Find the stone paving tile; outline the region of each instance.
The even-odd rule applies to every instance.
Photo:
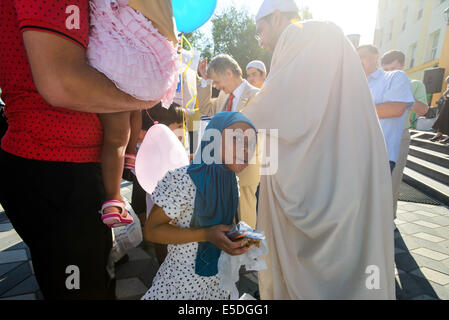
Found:
[[[395,249],[395,255],[400,255],[398,254],[406,253],[406,251],[402,249],[395,247],[394,251]]]
[[[431,297],[427,295],[423,295],[416,297],[410,300],[439,300],[433,297]]]
[[[134,277],[143,273],[150,268],[153,261],[153,260],[148,258],[144,260],[130,261],[120,266],[117,266],[115,271],[116,273],[116,278],[119,279],[124,279]]]
[[[425,248],[418,248],[413,250],[410,252],[417,254],[433,259],[437,261],[442,261],[449,258],[449,255],[444,254],[436,251]]]
[[[437,236],[441,236],[441,232],[444,236],[444,232],[439,231],[444,229],[440,228],[430,228],[411,222],[412,223],[408,223],[398,226],[399,231],[400,230],[401,234],[406,236],[408,235],[412,235],[418,233],[422,233],[422,232]],[[447,227],[442,227],[445,228]]]
[[[440,237],[435,236],[425,233],[418,233],[413,235],[413,236],[419,238],[436,243],[442,242],[446,240],[445,239]]]
[[[407,221],[404,221],[399,219],[395,219],[394,221],[397,226],[407,223]]]
[[[1,213],[0,214],[0,222],[1,224],[8,223],[10,222],[7,216],[5,215],[7,214]]]
[[[19,244],[19,243],[23,242],[22,240],[15,230],[12,230],[4,232],[0,232],[0,252],[5,251],[3,250],[8,250],[15,245]]]
[[[419,267],[412,255],[411,255],[407,252],[408,253],[398,254],[400,255],[395,255],[395,260],[397,269],[402,270],[406,272],[410,272],[415,270],[419,268]]]
[[[21,250],[6,251],[0,252],[0,261],[3,263],[10,263],[15,262],[26,261],[28,260],[27,251],[23,249],[19,249]]]
[[[0,232],[4,232],[9,231],[13,229],[13,227],[11,223],[4,223],[0,224]]]
[[[417,221],[422,219],[422,216],[415,214],[413,213],[415,212],[408,212],[397,216],[400,217],[400,220],[408,222],[412,222]]]
[[[449,216],[449,209],[445,207],[441,206],[437,206],[432,208],[426,209],[429,212],[441,215],[442,216]]]
[[[17,267],[23,263],[19,262],[16,262],[14,263],[4,263],[0,264],[0,277],[5,274],[9,272]]]
[[[1,300],[38,300],[37,295],[34,293],[30,293],[32,294],[27,294],[16,296],[1,298],[0,299]]]
[[[420,268],[419,272],[415,271],[411,273],[413,274],[422,277],[425,279],[432,281],[440,285],[444,286],[449,284],[449,275],[444,274],[440,272],[425,267],[421,268]]]
[[[427,257],[421,256],[417,254],[416,253],[413,257],[415,261],[415,262],[420,268],[424,267],[449,275],[449,270],[448,266],[443,262],[445,261],[437,261]]]
[[[432,286],[434,290],[438,297],[442,300],[449,300],[449,287],[448,285],[444,286],[439,285],[435,283],[432,283]]]
[[[441,226],[445,227],[449,226],[449,216],[436,216],[438,217],[434,217],[428,220],[429,222],[437,224]]]
[[[23,249],[25,250],[29,248],[28,247],[22,240],[21,242],[14,245],[5,250],[6,251],[10,251],[14,250]]]
[[[142,249],[138,247],[136,248],[134,248],[128,251],[129,260],[130,262],[140,260],[145,260],[150,258],[150,257],[147,252],[146,252]]]
[[[415,211],[419,211],[421,208],[415,204],[411,203],[399,203],[398,205],[398,209],[405,211],[411,212]]]
[[[13,289],[23,281],[32,276],[32,273],[29,265],[26,261],[11,271],[5,274],[0,277],[0,296],[3,296],[5,292]],[[33,292],[31,291],[26,293]],[[20,294],[15,294],[18,295]]]
[[[438,286],[437,284],[433,285],[427,280],[417,276],[408,273],[404,273],[396,277],[397,282],[396,291],[396,296],[398,300],[410,300],[423,295],[426,295],[433,298],[438,299],[439,297],[438,293],[435,291],[434,286]]]
[[[415,244],[419,247],[430,249],[444,254],[449,254],[449,250],[444,246],[440,243],[436,243],[428,240],[427,239],[423,239],[415,236],[419,234],[416,234],[412,235],[404,236],[406,243],[411,243]],[[414,248],[408,248],[409,250],[413,250],[418,248],[416,247]]]
[[[18,296],[35,292],[39,290],[39,286],[34,276],[29,276],[29,277],[20,283],[15,286],[10,290],[2,294],[4,295],[1,296],[5,297]]]
[[[439,215],[429,212],[421,210],[413,212],[415,215],[419,215],[424,216],[430,218],[439,217]]]
[[[137,297],[141,297],[147,292],[148,288],[142,283],[140,279],[136,278],[132,278],[128,279],[116,280],[116,289],[117,299],[121,300],[130,299],[136,299]]]
[[[418,221],[414,221],[413,223],[418,225],[423,226],[427,228],[436,229],[441,227],[443,226],[433,223],[426,221],[420,220]]]

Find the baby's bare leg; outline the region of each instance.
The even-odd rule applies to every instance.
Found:
[[[100,118],[103,125],[103,132],[102,167],[103,179],[105,190],[106,200],[117,200],[122,201],[120,193],[120,188],[124,164],[124,159],[126,150],[130,136],[130,112],[122,112],[124,113],[106,114],[100,115]]]
[[[127,154],[136,154],[137,150],[137,145],[142,127],[142,116],[141,111],[134,111],[130,112],[130,136],[128,145],[126,151]]]

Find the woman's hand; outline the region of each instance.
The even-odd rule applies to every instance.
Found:
[[[207,241],[212,243],[220,249],[233,256],[244,254],[248,249],[243,247],[243,241],[235,242],[231,241],[225,234],[232,229],[232,226],[218,225],[217,226],[213,226],[205,229],[206,233],[206,237]]]

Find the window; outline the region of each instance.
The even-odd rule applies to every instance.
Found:
[[[438,48],[440,37],[440,30],[438,30],[430,35],[429,39],[428,54],[428,60],[431,61],[436,59],[437,57]]]
[[[409,49],[409,55],[410,59],[409,64],[409,69],[413,68],[414,67],[416,63],[416,59],[417,43],[411,45]]]
[[[417,17],[417,21],[418,21],[423,17],[424,9],[424,0],[420,0],[420,2],[418,8]]]
[[[403,14],[403,18],[402,31],[405,31],[407,26],[407,20],[408,12],[408,8],[407,6],[404,10]]]

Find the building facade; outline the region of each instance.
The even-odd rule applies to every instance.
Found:
[[[447,24],[444,13],[445,9],[449,7],[449,0],[379,0],[379,5],[378,16],[374,41],[374,45],[378,48],[381,55],[390,50],[400,50],[406,54],[406,71],[410,78],[419,80],[423,80],[424,70],[435,67],[441,67],[446,69],[446,76],[449,76],[449,37]]]

